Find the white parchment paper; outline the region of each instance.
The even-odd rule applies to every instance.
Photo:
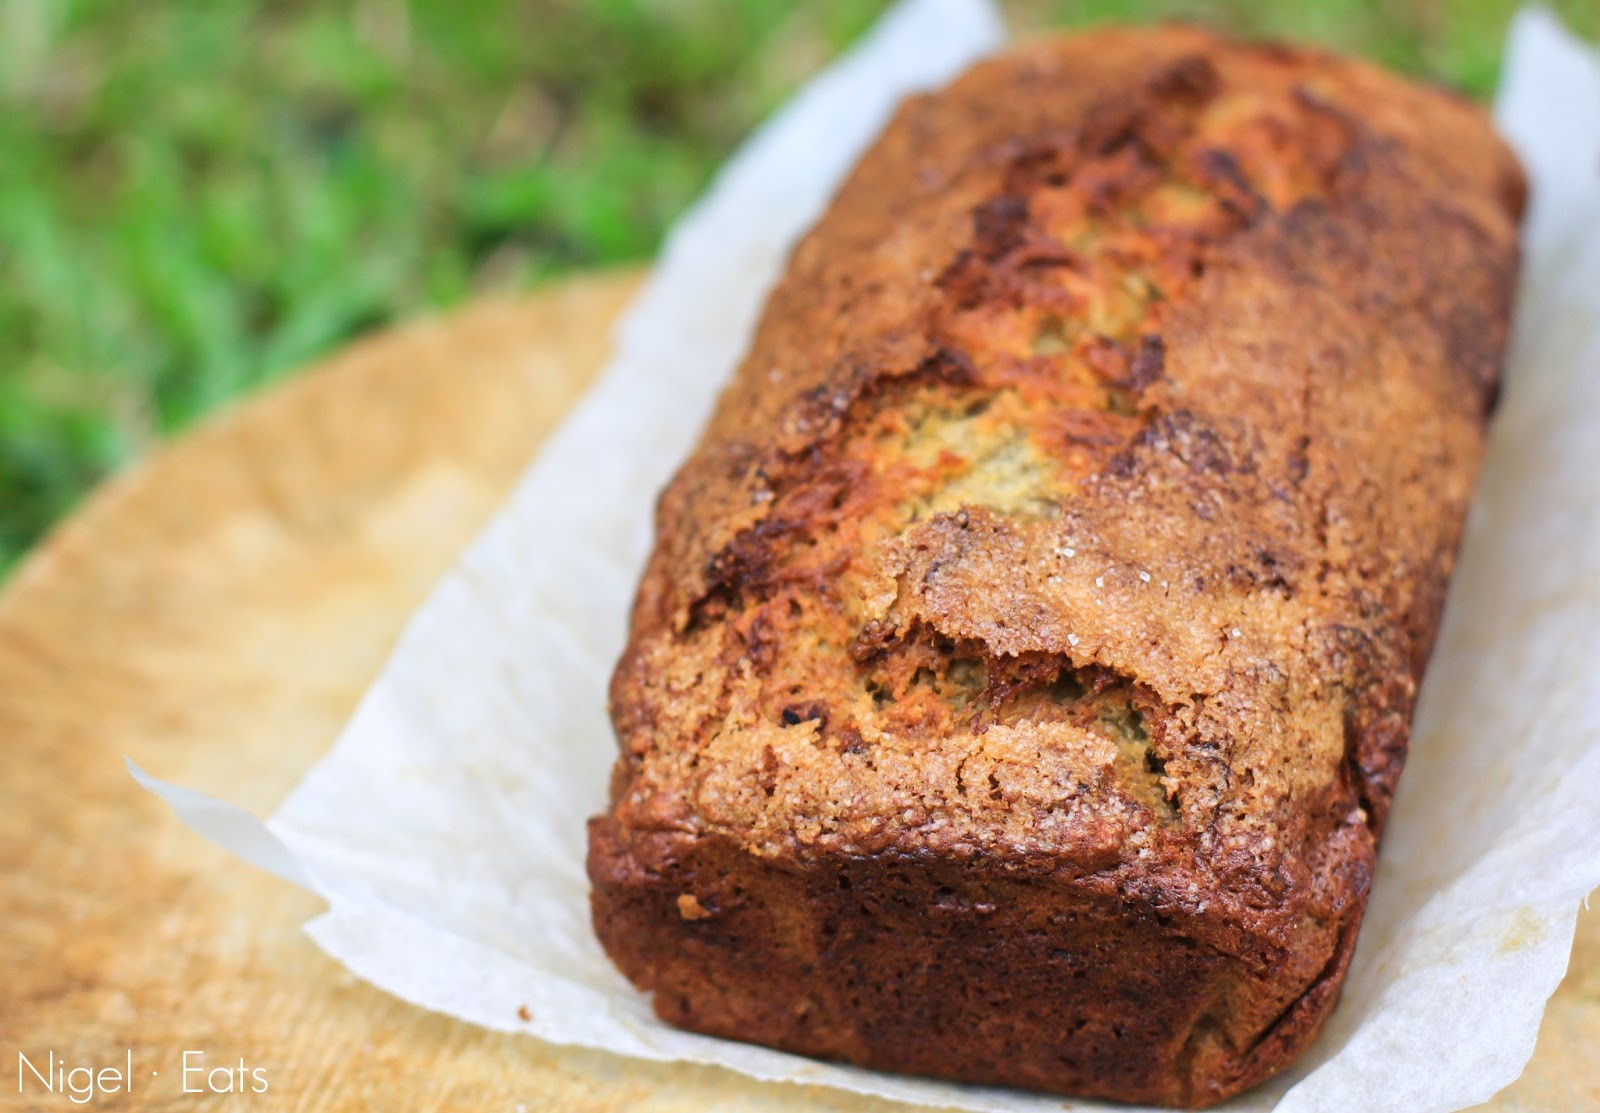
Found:
[[[957,1086],[827,1064],[667,1028],[607,961],[588,925],[584,819],[601,809],[615,744],[604,710],[606,678],[623,642],[627,607],[647,550],[655,494],[692,444],[717,390],[731,372],[791,242],[815,219],[838,181],[906,92],[940,84],[1004,38],[997,16],[983,0],[908,0],[748,141],[672,234],[652,279],[621,324],[611,366],[546,447],[498,516],[419,610],[343,736],[265,825],[233,807],[134,773],[198,829],[252,862],[323,894],[329,910],[306,927],[314,941],[358,975],[408,1000],[480,1025],[633,1056],[717,1063],[762,1079],[804,1081],[927,1104],[994,1110],[1061,1110],[1061,1098]],[[1600,76],[1593,53],[1536,11],[1515,20],[1496,118],[1528,164],[1534,187],[1522,293],[1504,399],[1416,724],[1414,747],[1390,822],[1370,907],[1341,1004],[1316,1045],[1291,1071],[1230,1105],[1242,1111],[1448,1111],[1481,1101],[1516,1077],[1530,1054],[1545,1001],[1564,973],[1580,900],[1600,882],[1600,387]]]

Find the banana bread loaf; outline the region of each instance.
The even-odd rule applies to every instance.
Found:
[[[610,695],[620,747],[609,810],[589,828],[594,925],[607,951],[671,1024],[876,1068],[1132,1101],[1205,1106],[1277,1072],[1307,1045],[1335,1003],[1354,943],[1492,409],[1514,282],[1524,183],[1515,160],[1470,103],[1328,54],[1170,28],[1103,31],[1027,44],[904,106],[794,254],[697,449],[660,498],[656,540]]]

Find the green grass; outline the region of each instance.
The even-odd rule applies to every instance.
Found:
[[[365,330],[490,290],[519,289],[574,268],[649,258],[664,230],[748,129],[885,6],[848,0],[365,0],[343,3],[144,0],[0,0],[0,570],[8,566],[99,479],[219,405]],[[1316,37],[1483,95],[1492,88],[1509,0],[1171,3],[1160,0],[1018,0],[1008,6],[1014,27],[1189,15],[1243,30]],[[1594,3],[1561,6],[1583,32],[1600,29]]]

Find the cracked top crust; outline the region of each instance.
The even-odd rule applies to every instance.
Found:
[[[619,831],[723,836],[769,859],[891,853],[977,855],[1152,903],[1234,955],[1338,918],[1365,894],[1375,840],[1404,760],[1414,693],[1432,642],[1493,399],[1515,271],[1523,178],[1476,108],[1359,63],[1300,49],[1235,44],[1195,29],[1107,31],[1025,45],[904,106],[794,255],[698,448],[661,497],[657,538],[611,695],[622,752],[612,787]]]

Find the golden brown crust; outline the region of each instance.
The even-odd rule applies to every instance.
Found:
[[[1169,29],[1103,32],[1024,45],[903,108],[800,246],[698,448],[661,497],[657,540],[611,695],[621,749],[610,812],[590,829],[595,923],[606,948],[669,1020],[692,1028],[873,1066],[1136,1101],[1207,1105],[1268,1076],[1298,1054],[1334,1003],[1365,902],[1376,842],[1405,754],[1413,698],[1434,634],[1493,399],[1515,273],[1522,175],[1478,111],[1452,97],[1325,54]]]

